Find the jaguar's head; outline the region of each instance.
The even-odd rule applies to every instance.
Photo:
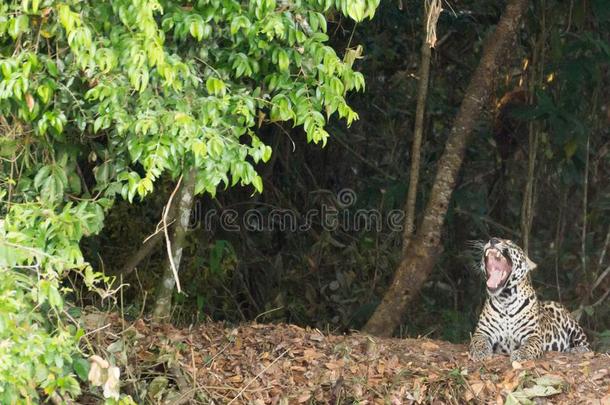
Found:
[[[525,254],[522,249],[513,242],[509,240],[496,238],[491,238],[484,246],[481,264],[481,268],[486,277],[486,282],[487,290],[490,295],[498,295],[506,288],[510,288],[526,277],[529,272],[537,266]]]

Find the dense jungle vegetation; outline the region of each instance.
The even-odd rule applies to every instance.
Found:
[[[383,336],[425,337],[467,343],[485,296],[476,242],[497,236],[517,241],[538,265],[532,277],[540,297],[560,301],[574,312],[598,352],[610,349],[610,3],[606,0],[417,1],[341,0],[198,0],[139,0],[87,1],[25,0],[0,2],[0,403],[35,402],[49,397],[55,404],[78,396],[86,384],[102,385],[107,403],[132,403],[132,397],[119,394],[119,373],[102,358],[88,359],[97,350],[84,336],[82,316],[92,309],[119,313],[126,321],[144,318],[183,327],[207,321],[289,323],[338,334],[361,330]],[[390,320],[375,312],[391,301],[392,280],[403,271],[412,279],[407,299]],[[451,165],[451,180],[441,190],[436,175]],[[451,155],[454,139],[462,139],[463,149]],[[92,367],[104,370],[92,378]]]

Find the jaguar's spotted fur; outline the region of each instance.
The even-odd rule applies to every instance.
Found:
[[[484,247],[481,268],[486,276],[488,295],[470,344],[470,357],[478,361],[495,353],[509,353],[512,360],[522,360],[540,357],[544,351],[590,351],[585,333],[578,323],[563,306],[555,302],[539,302],[531,283],[529,274],[536,266],[514,242],[493,237]]]

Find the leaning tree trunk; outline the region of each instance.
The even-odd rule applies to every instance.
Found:
[[[440,236],[441,230],[462,161],[467,143],[477,119],[488,103],[492,92],[492,84],[504,56],[509,50],[509,44],[515,39],[521,18],[528,5],[528,0],[510,0],[495,30],[484,46],[482,58],[468,86],[445,148],[444,152],[439,161],[436,176],[420,227],[403,257],[390,286],[379,305],[364,327],[365,332],[381,336],[390,336],[398,326],[407,307],[419,291],[432,270],[437,258],[441,254]]]
[[[158,286],[153,314],[153,320],[158,322],[166,320],[170,317],[171,309],[171,301],[173,293],[177,280],[177,273],[180,265],[186,234],[188,229],[193,203],[196,178],[195,170],[191,169],[185,174],[176,196],[177,201],[173,202],[170,201],[170,205],[167,209],[171,211],[171,205],[178,204],[176,210],[176,220],[171,229],[170,248],[168,254],[168,259],[162,277]]]

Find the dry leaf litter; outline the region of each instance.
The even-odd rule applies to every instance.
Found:
[[[206,323],[192,328],[182,329],[167,325],[156,325],[140,320],[128,324],[115,314],[91,312],[85,316],[85,327],[93,332],[88,338],[99,354],[121,369],[122,392],[149,403],[186,404],[353,404],[462,404],[466,403],[505,404],[581,404],[610,405],[610,355],[606,353],[547,353],[541,360],[511,363],[507,356],[496,356],[484,362],[473,362],[468,359],[467,346],[426,339],[388,339],[371,337],[357,333],[343,336],[327,335],[317,330],[290,325],[248,324],[233,327],[219,323]],[[105,365],[98,356],[92,363]]]

